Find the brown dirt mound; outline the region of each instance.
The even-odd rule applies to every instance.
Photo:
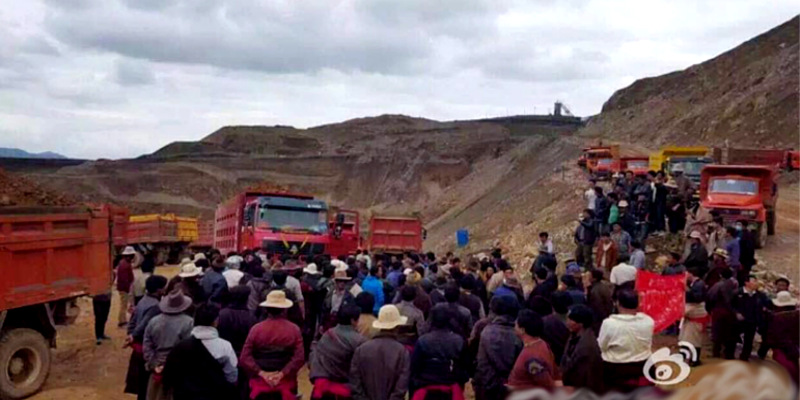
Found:
[[[26,179],[7,173],[0,169],[0,206],[73,206],[78,204],[76,201],[62,194],[56,193],[43,189],[38,185]]]

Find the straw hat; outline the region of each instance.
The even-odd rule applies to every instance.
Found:
[[[335,268],[335,270],[347,270],[348,268],[347,264],[341,260],[335,259],[330,262]]]
[[[618,204],[618,207],[628,207],[629,205],[629,203],[625,200],[620,200]]]
[[[182,278],[188,278],[203,275],[202,269],[198,267],[192,262],[187,259],[183,259],[189,263],[183,261],[181,267],[181,271],[178,275]]]
[[[198,253],[194,255],[193,260],[193,261],[197,261],[202,259],[206,259],[206,256],[202,253]]]
[[[345,281],[349,281],[353,279],[347,275],[347,271],[346,270],[336,269],[334,273],[334,280]]]
[[[312,264],[308,264],[304,269],[303,267],[303,272],[308,274],[311,275],[319,275],[320,273],[316,264],[314,263],[310,263]]]
[[[181,269],[182,269],[184,265],[191,264],[193,263],[192,259],[191,259],[187,257],[182,259],[179,265]]]
[[[406,282],[409,284],[415,284],[421,281],[422,281],[422,277],[419,273],[415,271],[407,276],[407,278]]]
[[[797,306],[797,299],[793,298],[790,292],[786,291],[782,291],[777,294],[777,298],[773,299],[773,304],[777,307]]]
[[[260,304],[261,307],[287,309],[292,307],[294,303],[290,300],[286,298],[286,293],[282,290],[272,290],[267,296],[266,300]]]
[[[136,255],[136,252],[132,246],[126,246],[121,254],[123,256]]]
[[[694,239],[700,239],[702,238],[702,234],[698,231],[695,230],[690,233],[689,238]]]
[[[159,304],[159,308],[163,314],[178,314],[189,308],[192,304],[192,299],[182,293],[180,289],[177,289],[162,298]]]
[[[729,255],[726,249],[718,248],[714,251],[714,254],[727,258]]]
[[[390,330],[396,328],[397,326],[406,324],[408,318],[401,315],[397,307],[393,305],[386,305],[381,307],[379,312],[378,319],[373,322],[373,328],[384,330]]]

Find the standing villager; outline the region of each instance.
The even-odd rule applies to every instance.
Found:
[[[564,292],[555,292],[552,297],[552,303],[553,313],[543,317],[543,330],[542,337],[548,344],[553,352],[557,364],[560,364],[565,349],[570,335],[570,332],[567,326],[567,315],[569,308],[572,304],[572,297]]]
[[[702,242],[702,234],[697,231],[693,231],[688,235],[691,241],[689,253],[684,259],[683,264],[687,269],[695,269],[699,277],[705,276],[709,269],[709,257],[706,249]]]
[[[555,387],[555,381],[560,379],[560,374],[553,354],[546,342],[542,339],[543,323],[542,318],[535,312],[528,310],[521,310],[516,321],[515,331],[523,343],[523,349],[516,360],[508,380],[508,386],[513,390],[540,388],[551,390]]]
[[[602,232],[600,239],[597,243],[595,253],[595,268],[599,269],[606,274],[609,274],[612,267],[617,264],[618,254],[618,249],[616,243],[612,240],[610,232]]]
[[[588,187],[584,193],[584,199],[586,202],[586,208],[594,211],[596,206],[596,195],[595,188],[597,185],[597,181],[594,179],[590,179],[588,183]]]
[[[726,260],[728,266],[736,272],[737,280],[742,268],[740,257],[740,241],[737,235],[738,233],[735,227],[729,226],[725,228],[725,243],[724,248],[727,252],[728,256]],[[742,285],[743,281],[739,283]]]
[[[572,304],[586,304],[586,295],[584,290],[578,286],[578,280],[572,275],[563,275],[561,278],[561,283],[560,290],[565,292],[571,296],[572,300]]]
[[[161,313],[159,306],[160,299],[164,294],[164,290],[167,284],[167,280],[164,276],[153,275],[145,281],[146,293],[136,306],[128,325],[128,336],[125,344],[132,348],[126,379],[125,393],[136,394],[138,400],[146,400],[149,372],[145,365],[145,360],[143,354],[143,343],[145,330],[151,319]]]
[[[593,323],[593,312],[586,305],[577,305],[569,309],[567,316],[567,326],[570,332],[568,343],[560,363],[560,368],[564,386],[576,388],[585,388],[601,396],[605,391],[603,375],[603,360],[598,342],[591,328]]]
[[[596,197],[595,201],[594,218],[595,226],[598,234],[607,231],[607,221],[609,217],[610,207],[610,200],[604,195],[603,188],[597,185],[595,188]]]
[[[549,271],[545,268],[536,268],[533,273],[536,284],[528,298],[539,296],[551,301],[552,294],[558,290],[558,279],[556,274]]]
[[[755,257],[757,228],[756,224],[747,224],[741,232],[739,243],[740,251],[739,260],[740,258],[741,269],[737,278],[741,287],[743,286],[752,269],[752,267],[756,265],[756,261]]]
[[[167,356],[163,376],[164,387],[173,394],[174,400],[214,400],[227,398],[232,399],[237,397],[236,386],[238,378],[238,361],[230,342],[220,338],[215,326],[219,312],[219,306],[212,303],[200,305],[195,312],[194,325],[190,337],[176,344]]]
[[[396,338],[395,329],[407,322],[407,318],[402,316],[395,305],[385,305],[379,312],[378,320],[373,323],[374,327],[381,330],[380,334],[357,348],[352,359],[350,373],[350,383],[354,400],[404,400],[407,392],[410,374],[410,359],[409,352]]]
[[[111,340],[105,333],[105,326],[107,322],[111,307],[112,289],[110,286],[107,290],[102,293],[93,296],[92,301],[94,320],[94,329],[96,344],[101,345],[103,340]]]
[[[445,303],[437,304],[433,309],[439,308],[445,310],[449,317],[450,330],[462,337],[464,341],[468,340],[470,334],[472,330],[473,326],[472,316],[469,310],[458,303],[460,296],[460,289],[454,284],[448,284],[445,288]],[[432,322],[429,319],[428,326]]]
[[[226,281],[227,286],[229,290],[235,286],[239,285],[241,280],[244,276],[244,272],[240,270],[243,259],[239,256],[230,256],[225,260],[226,270],[222,274]]]
[[[720,280],[710,288],[706,299],[707,301],[706,308],[711,311],[712,325],[713,357],[718,358],[720,357],[724,348],[725,359],[733,359],[735,354],[736,344],[738,340],[735,312],[733,306],[733,299],[736,294],[737,288],[736,280],[732,280],[732,271],[728,267],[720,271]]]
[[[703,343],[703,338],[706,327],[710,321],[705,305],[706,287],[696,268],[688,268],[686,276],[687,286],[685,304],[685,311],[678,340],[690,343],[695,347],[698,361],[695,364],[699,361]]]
[[[583,212],[577,228],[574,235],[574,239],[576,246],[575,258],[577,263],[583,266],[589,266],[593,265],[593,255],[592,253],[597,236],[596,229],[596,225],[594,220],[595,216],[594,212],[589,209],[583,210]]]
[[[155,263],[151,253],[148,253],[143,256],[143,259],[138,269],[134,269],[134,279],[131,290],[131,293],[133,297],[134,308],[138,303],[146,294],[146,280],[155,273]]]
[[[384,288],[379,276],[379,268],[375,266],[370,269],[369,274],[361,284],[363,291],[371,293],[375,299],[375,303],[373,313],[377,314],[380,309],[384,304]]]
[[[623,229],[621,223],[616,223],[612,225],[612,231],[610,235],[611,240],[614,242],[617,250],[617,256],[606,269],[610,270],[610,268],[623,260],[627,260],[630,256],[632,250],[631,246],[632,240],[631,235]]]
[[[763,293],[758,290],[758,282],[756,277],[750,275],[745,282],[744,287],[740,288],[737,294],[733,299],[733,306],[736,313],[737,323],[737,336],[742,333],[742,351],[740,355],[740,360],[745,361],[749,361],[752,351],[754,338],[757,330],[765,325],[765,320],[764,309],[768,306],[769,300]],[[735,348],[735,343],[730,346]]]
[[[225,268],[225,262],[221,255],[216,256],[211,264],[211,268],[206,270],[200,282],[208,301],[220,304],[222,303],[223,296],[227,294],[227,283],[225,278],[222,274]]]
[[[359,318],[360,309],[346,304],[337,314],[338,325],[327,331],[322,335],[309,358],[309,377],[314,387],[311,398],[316,399],[332,398],[341,399],[351,398],[352,394],[349,385],[349,378],[352,358],[357,348],[368,340],[356,331],[355,326]]]
[[[607,198],[609,205],[609,210],[607,220],[605,221],[606,225],[606,229],[603,231],[609,231],[608,227],[610,227],[614,224],[618,223],[619,219],[619,206],[618,208],[619,197],[617,193],[608,193]]]
[[[623,287],[633,287],[638,273],[638,268],[623,262],[612,268],[609,278],[609,281],[619,290]]]
[[[247,337],[252,327],[259,322],[255,314],[248,309],[247,303],[250,296],[250,287],[243,285],[238,285],[230,290],[230,302],[219,312],[218,321],[216,326],[221,338],[230,342],[237,356],[240,356]]]
[[[797,300],[787,291],[780,291],[772,301],[774,308],[762,346],[766,346],[772,349],[774,361],[784,367],[797,385],[800,378],[800,365],[798,365],[800,357],[800,312],[797,308]]]
[[[131,290],[133,285],[134,277],[132,262],[136,254],[135,250],[131,246],[127,246],[123,251],[119,262],[116,267],[116,277],[117,283],[116,287],[120,300],[120,304],[118,316],[118,325],[121,327],[126,326],[128,317],[127,315],[129,308],[132,303],[131,294]]]
[[[461,292],[458,301],[460,305],[466,308],[470,311],[473,322],[476,322],[485,317],[485,309],[481,300],[475,293],[477,284],[477,280],[472,274],[466,274],[460,281]]]
[[[463,399],[463,385],[469,380],[468,369],[469,364],[465,340],[450,329],[450,314],[445,307],[434,307],[431,312],[430,320],[431,330],[420,337],[412,353],[411,364],[410,390],[412,399],[425,399],[430,392],[447,394],[449,398],[458,399]]]
[[[601,323],[612,314],[614,308],[613,299],[614,288],[612,284],[605,280],[603,271],[598,269],[590,271],[591,277],[591,284],[588,289],[588,305],[594,314],[594,322],[592,329],[599,334]]]
[[[320,334],[336,325],[337,319],[336,314],[342,305],[356,305],[355,298],[347,289],[347,284],[353,279],[348,276],[346,271],[341,269],[334,272],[334,287],[327,293],[320,312],[320,321],[319,326]]]
[[[667,201],[669,192],[668,188],[664,185],[664,173],[659,171],[653,179],[651,186],[653,190],[653,202],[651,206],[651,226],[654,233],[663,233],[665,230],[665,219],[667,208]]]
[[[625,200],[620,200],[618,204],[619,210],[620,215],[619,216],[618,222],[621,226],[622,230],[628,233],[632,241],[636,233],[636,220],[631,209],[629,207],[629,202]]]
[[[187,258],[181,266],[181,272],[177,275],[182,279],[178,287],[183,294],[191,298],[195,307],[196,307],[205,302],[207,298],[204,290],[200,284],[199,280],[203,273],[201,268]]]
[[[425,323],[424,314],[414,304],[418,290],[412,286],[404,286],[401,292],[401,302],[396,305],[401,315],[407,318],[407,322],[397,328],[397,337],[400,342],[409,348],[413,348],[419,337],[423,332]]]
[[[634,206],[633,213],[636,229],[635,228],[634,240],[644,244],[650,233],[649,223],[651,212],[651,207],[650,205],[651,201],[646,193],[641,193],[637,195],[637,200]]]
[[[159,303],[160,314],[150,320],[145,330],[143,340],[143,354],[147,369],[150,373],[147,391],[147,400],[172,400],[172,392],[164,386],[163,377],[164,366],[168,355],[179,342],[190,337],[193,326],[193,319],[184,312],[192,306],[192,299],[182,294],[181,290],[175,290],[162,298]]]
[[[670,234],[677,234],[682,233],[685,228],[687,220],[687,216],[685,195],[677,194],[676,195],[668,196],[667,210],[666,215],[668,219],[668,226]]]
[[[278,289],[269,293],[265,302],[260,305],[266,309],[267,319],[254,326],[249,333],[242,351],[240,363],[249,378],[250,398],[256,400],[268,398],[273,394],[278,394],[284,400],[296,400],[297,388],[297,374],[304,364],[304,354],[302,334],[299,327],[286,318],[287,310],[293,306],[293,302],[286,297],[286,292]]]
[[[247,305],[248,310],[255,314],[258,309],[260,304],[265,300],[268,292],[272,285],[272,272],[268,273],[262,268],[252,268],[251,270],[252,278],[248,281],[246,285],[250,290],[250,294],[248,298]]]
[[[491,305],[494,316],[481,333],[478,347],[476,371],[473,383],[477,400],[489,400],[505,398],[507,393],[506,384],[511,371],[522,348],[522,343],[514,331],[515,322],[519,309],[519,305],[513,297],[501,296],[493,298]]]
[[[603,379],[609,389],[627,393],[641,386],[651,385],[643,376],[643,366],[651,354],[654,325],[654,320],[647,315],[638,311],[639,303],[638,294],[632,290],[623,290],[617,294],[617,307],[620,314],[615,314],[603,321],[598,338],[598,343],[602,353],[603,363]]]

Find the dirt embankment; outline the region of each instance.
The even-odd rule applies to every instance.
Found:
[[[45,189],[39,185],[29,180],[19,176],[7,173],[0,168],[0,206],[34,206],[38,205],[47,206],[71,206],[77,204],[75,199],[73,199],[68,196]]]

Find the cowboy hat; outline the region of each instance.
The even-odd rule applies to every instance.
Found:
[[[694,239],[700,239],[702,238],[702,234],[698,231],[694,230],[696,231],[692,231],[689,235],[689,238]]]
[[[202,269],[196,266],[193,262],[189,261],[188,263],[182,263],[181,267],[181,271],[178,275],[182,278],[189,278],[198,276],[203,275]],[[184,259],[187,260],[189,259]]]
[[[198,253],[194,255],[193,260],[193,261],[197,261],[202,259],[206,259],[206,258],[205,254],[202,253]]]
[[[136,255],[136,252],[132,246],[126,246],[121,254],[123,256]]]
[[[179,265],[181,268],[185,265],[194,263],[193,262],[193,260],[187,257],[186,257],[182,259]]]
[[[340,260],[336,259],[332,260],[331,260],[330,264],[334,266],[336,270],[346,270],[348,267],[346,263]]]
[[[294,303],[290,300],[286,298],[286,293],[282,290],[272,290],[267,296],[266,300],[260,304],[261,307],[287,309],[292,307]]]
[[[714,254],[727,258],[729,255],[727,250],[721,248],[717,248],[714,252]]]
[[[625,200],[620,200],[618,204],[618,207],[628,207],[629,205],[629,203]]]
[[[319,275],[320,273],[316,264],[314,263],[310,263],[312,264],[308,264],[304,269],[303,267],[303,272],[308,274],[311,275]]]
[[[777,294],[776,298],[772,300],[773,304],[777,307],[797,306],[797,299],[793,298],[790,292],[786,291],[782,291]]]
[[[180,289],[177,289],[162,298],[159,304],[159,308],[163,314],[178,314],[189,308],[192,304],[192,299],[182,293]]]
[[[349,281],[353,279],[347,275],[347,271],[342,269],[336,269],[334,273],[334,280],[345,281]]]
[[[397,307],[393,305],[386,305],[381,307],[379,312],[378,319],[372,323],[373,328],[384,330],[390,330],[396,328],[397,326],[406,324],[408,319],[407,317],[401,315]]]

